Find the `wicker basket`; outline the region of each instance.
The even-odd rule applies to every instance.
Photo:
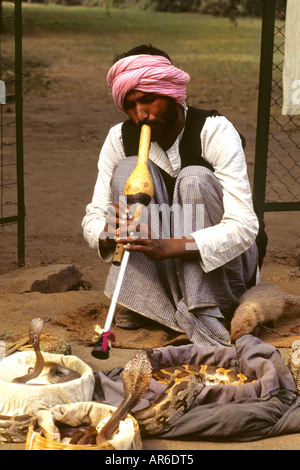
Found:
[[[43,436],[37,420],[36,422],[31,424],[28,431],[25,447],[25,450],[117,450],[113,439],[99,445],[79,445],[56,442]],[[142,443],[138,424],[134,417],[128,414],[127,417],[132,421],[134,430],[134,437],[130,446],[124,450],[142,450]],[[109,405],[94,402],[91,406],[101,407],[106,416],[110,416],[116,408]],[[98,423],[91,421],[91,425],[96,426]],[[79,402],[77,406],[81,406]]]

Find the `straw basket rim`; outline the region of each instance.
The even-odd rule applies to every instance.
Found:
[[[116,450],[114,446],[108,441],[98,445],[87,445],[69,444],[57,442],[46,438],[42,436],[38,428],[37,419],[35,422],[30,424],[28,428],[27,436],[25,446],[25,450]],[[126,418],[128,418],[132,420],[134,427],[134,438],[132,443],[131,450],[142,450],[142,444],[140,432],[137,420],[131,415],[127,414]]]

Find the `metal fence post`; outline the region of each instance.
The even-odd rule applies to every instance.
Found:
[[[24,266],[25,262],[25,214],[24,191],[24,178],[23,143],[23,106],[22,83],[22,0],[16,0],[15,3],[15,83],[16,115],[16,143],[17,165],[17,188],[18,210],[18,263],[19,267]]]
[[[275,16],[275,0],[263,0],[262,30],[261,35],[261,53],[260,64],[259,87],[256,140],[255,161],[253,188],[253,197],[260,212],[263,216],[264,210],[265,193],[266,183],[266,175],[268,151],[269,127],[272,81],[273,49]]]
[[[23,77],[22,62],[22,0],[11,0],[2,5],[2,0],[0,0],[0,76],[5,87],[5,98],[1,99],[0,112],[0,225],[3,230],[5,226],[17,224],[17,245],[18,267],[24,266],[25,262],[25,218],[23,154],[23,112],[22,81]],[[14,51],[8,55],[2,52],[2,37],[5,33],[7,41],[14,41]]]

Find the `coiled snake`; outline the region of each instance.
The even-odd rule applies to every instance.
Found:
[[[155,371],[152,375],[154,379],[167,385],[166,389],[158,399],[147,408],[133,414],[137,420],[142,431],[148,434],[156,434],[166,427],[173,424],[178,418],[188,411],[197,396],[204,387],[216,385],[231,385],[236,386],[251,382],[254,380],[241,373],[237,373],[233,370],[219,367],[204,365],[179,365]]]

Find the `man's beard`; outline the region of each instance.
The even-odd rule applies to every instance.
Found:
[[[146,120],[139,124],[140,129],[143,124],[148,124],[151,128],[151,141],[160,143],[159,142],[161,139],[166,137],[173,128],[178,118],[178,112],[177,108],[176,103],[173,99],[170,99],[169,104],[166,110],[156,119],[150,120]]]

